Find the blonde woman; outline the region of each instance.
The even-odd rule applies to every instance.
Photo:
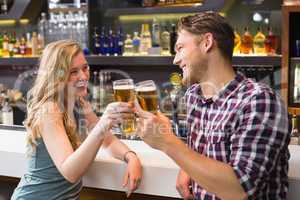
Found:
[[[124,144],[111,134],[110,129],[115,125],[122,122],[122,120],[132,116],[133,111],[130,105],[126,103],[113,103],[108,105],[104,113],[100,119],[93,113],[90,104],[84,100],[87,93],[87,89],[89,77],[89,67],[80,47],[76,42],[68,40],[63,40],[49,44],[45,49],[40,61],[40,65],[36,81],[29,94],[28,111],[28,116],[25,123],[28,133],[28,146],[30,150],[28,168],[14,192],[12,199],[33,200],[48,199],[46,200],[71,199],[79,199],[79,194],[82,187],[82,183],[81,179],[92,163],[98,151],[101,146],[108,148],[114,157],[120,159],[124,160],[128,163],[124,178],[123,187],[127,186],[129,189],[128,197],[132,192],[138,188],[141,178],[141,165],[137,155]],[[81,141],[79,132],[86,135],[85,140]]]

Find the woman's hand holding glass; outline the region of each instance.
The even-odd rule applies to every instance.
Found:
[[[133,108],[131,104],[123,102],[115,102],[108,104],[103,114],[100,119],[97,123],[95,127],[99,136],[104,138],[110,131],[113,126],[117,126],[125,121],[134,117]]]

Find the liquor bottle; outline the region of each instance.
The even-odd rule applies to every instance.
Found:
[[[49,29],[49,25],[46,14],[47,13],[43,12],[41,14],[41,18],[38,23],[38,35],[40,34],[44,39],[44,43],[48,44],[49,42],[48,33]]]
[[[253,45],[254,53],[258,55],[263,55],[267,54],[265,52],[265,41],[266,37],[265,36],[262,32],[260,26],[257,30],[257,32],[254,38]]]
[[[235,30],[234,33],[235,38],[234,39],[234,45],[233,54],[236,55],[240,53],[241,42],[241,38],[238,32]]]
[[[165,56],[167,56],[171,55],[170,52],[170,34],[166,25],[164,28],[164,30],[161,35],[161,44],[162,50],[161,54]]]
[[[164,6],[166,4],[166,0],[158,0],[158,3],[156,3],[160,6]]]
[[[43,35],[42,34],[38,34],[38,55],[41,55],[45,46],[45,39]]]
[[[129,33],[128,35],[127,33],[126,38],[126,39],[124,43],[124,51],[123,56],[132,56],[133,54],[133,42]]]
[[[138,32],[134,32],[134,35],[132,40],[133,46],[133,55],[138,55],[141,53],[139,52],[140,46],[140,40],[141,40],[138,34]]]
[[[9,40],[8,49],[10,58],[11,57],[15,56],[14,55],[13,49],[16,42],[16,38],[15,33],[12,35],[10,35]]]
[[[159,47],[160,45],[160,28],[156,18],[154,18],[152,25],[152,47]]]
[[[294,77],[294,92],[293,99],[294,103],[300,103],[300,64],[296,64],[295,66]]]
[[[108,45],[108,50],[106,54],[107,56],[114,55],[114,51],[113,53],[114,48],[114,44],[115,36],[112,29],[110,27],[109,30],[107,41]]]
[[[252,51],[253,45],[253,38],[250,32],[249,31],[248,27],[247,27],[244,29],[245,31],[242,37],[241,42],[241,46],[240,50],[242,54],[250,54],[254,51]]]
[[[268,27],[268,34],[266,35],[265,46],[266,53],[269,55],[273,55],[276,54],[277,46],[277,39],[276,35],[274,35],[271,27]]]
[[[9,40],[8,36],[6,32],[4,32],[2,46],[3,46],[2,51],[2,55],[3,57],[7,57],[11,56],[9,54]]]
[[[92,95],[92,106],[94,111],[97,112],[98,112],[98,109],[100,101],[100,88],[99,77],[97,71],[94,71],[93,74],[93,78]]]
[[[95,52],[93,52],[97,55],[101,54],[100,53],[100,35],[98,33],[98,28],[96,27],[94,27],[93,40],[94,38],[94,46]]]
[[[121,27],[120,27],[115,37],[114,42],[114,55],[116,56],[120,55],[119,56],[123,54],[124,42],[123,43],[124,39],[123,32]]]
[[[177,40],[177,36],[176,25],[174,24],[172,24],[172,27],[170,35],[170,50],[172,55],[175,55],[176,54],[175,49],[175,45]]]
[[[299,140],[300,132],[299,134],[298,123],[297,117],[296,115],[292,115],[292,124],[291,135],[290,144],[294,145],[298,145],[300,141]]]
[[[3,46],[3,37],[1,32],[0,34],[0,58],[3,57],[3,52],[2,54]]]
[[[141,35],[140,52],[141,55],[148,55],[148,49],[151,48],[152,44],[151,38],[151,34],[149,30],[149,24],[142,24]]]
[[[29,32],[27,33],[26,34],[26,43],[25,56],[27,57],[31,57],[32,55],[32,45],[31,36]]]
[[[32,56],[36,57],[37,55],[38,57],[38,39],[37,34],[38,33],[34,32],[33,31],[31,40],[32,48]]]
[[[107,42],[106,34],[105,31],[105,27],[102,27],[100,35],[100,40],[99,38],[100,45],[99,54],[104,55],[106,54],[108,45]]]
[[[2,123],[5,125],[13,125],[13,112],[12,108],[9,103],[9,99],[7,98],[5,98],[5,100],[4,104],[2,108]]]
[[[13,53],[14,57],[21,57],[20,50],[20,43],[19,39],[16,39],[16,43],[14,45],[13,49]]]
[[[157,0],[142,0],[142,6],[145,7],[151,7],[155,6],[157,2],[155,1]]]
[[[21,38],[20,45],[20,53],[22,57],[25,57],[26,55],[26,40],[24,34]]]
[[[166,0],[166,2],[165,0],[166,4],[170,5],[175,4],[175,0]]]
[[[109,55],[109,42],[108,35],[106,31],[105,27],[103,27],[103,55]]]

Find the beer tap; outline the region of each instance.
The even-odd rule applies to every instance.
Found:
[[[179,94],[182,88],[181,80],[182,78],[180,74],[176,72],[171,74],[169,79],[171,84],[172,84],[173,88],[170,93],[170,97],[172,102],[172,117],[174,128],[174,129],[176,136],[180,136],[179,131],[179,127],[178,110],[178,103],[177,103],[179,99]]]

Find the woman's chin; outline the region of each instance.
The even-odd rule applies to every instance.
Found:
[[[77,90],[76,95],[78,97],[86,97],[88,94],[87,89],[80,89],[82,90]]]

